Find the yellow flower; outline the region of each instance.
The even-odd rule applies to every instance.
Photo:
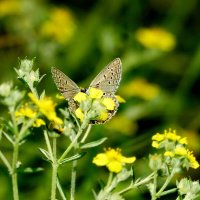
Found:
[[[37,112],[33,111],[34,110],[27,105],[29,104],[26,104],[22,106],[21,105],[20,109],[15,112],[15,116],[16,118],[21,117],[26,117],[31,119],[36,118],[37,115]],[[45,124],[44,120],[37,118],[39,119],[35,119],[34,124],[33,122],[33,127],[39,127],[43,125],[45,125]]]
[[[197,169],[199,166],[199,164],[196,160],[196,159],[191,151],[188,151],[187,153],[187,157],[189,161],[192,168]]]
[[[119,173],[122,169],[125,163],[130,164],[136,161],[136,157],[125,157],[121,154],[121,150],[119,149],[114,149],[110,148],[105,150],[105,153],[101,153],[96,155],[93,159],[93,163],[97,165],[98,166],[106,166],[110,172],[112,172]]]
[[[129,83],[122,87],[121,92],[124,96],[136,96],[141,98],[145,100],[150,100],[154,99],[159,95],[160,89],[156,84],[153,84],[148,82],[143,78],[138,78],[129,82]]]
[[[187,149],[183,147],[179,147],[179,146],[175,148],[174,153],[177,155],[183,156],[187,155]]]
[[[119,95],[115,95],[115,96],[119,103],[125,103],[127,101]]]
[[[181,138],[177,141],[181,144],[183,144],[187,145],[188,144],[187,139],[186,137],[182,138]]]
[[[89,92],[89,96],[93,99],[100,99],[103,95],[103,91],[99,89],[95,88],[90,88]]]
[[[105,112],[101,112],[98,118],[99,120],[104,121],[108,119],[108,112],[104,111]]]
[[[90,88],[88,94],[83,92],[80,92],[74,96],[74,101],[75,99],[78,108],[75,112],[75,114],[82,122],[84,118],[84,115],[86,115],[86,119],[89,121],[91,120],[95,120],[103,122],[107,120],[109,116],[109,114],[112,110],[114,112],[116,106],[115,101],[111,98],[103,97],[103,91],[99,89],[95,88]]]
[[[84,118],[84,114],[83,111],[79,108],[78,107],[75,111],[75,113],[76,117],[80,119],[82,122]]]
[[[182,138],[178,135],[176,135],[176,130],[173,130],[173,133],[171,130],[170,128],[168,132],[166,129],[164,133],[166,138],[171,140],[174,141],[178,141]]]
[[[74,100],[80,103],[81,102],[85,100],[86,100],[87,96],[86,93],[80,92],[78,93],[74,96]]]
[[[72,37],[76,29],[75,20],[70,10],[62,8],[54,8],[51,13],[50,19],[46,21],[41,28],[41,33],[44,37],[48,37],[53,38],[62,44],[66,44]]]
[[[152,147],[157,148],[161,147],[160,146],[160,145],[157,141],[153,141],[152,143]]]
[[[159,142],[164,140],[165,138],[165,136],[163,134],[157,133],[154,135],[153,134],[152,140],[154,140]]]
[[[43,125],[45,125],[45,124],[44,120],[40,119],[36,119],[34,123],[33,124],[34,127],[39,127]]]
[[[32,93],[29,93],[28,95],[33,102],[34,103],[38,106],[40,112],[44,115],[51,121],[53,121],[57,124],[63,124],[63,121],[58,117],[57,117],[55,109],[56,104],[55,106],[54,102],[50,99],[52,98],[44,97],[44,98],[40,100],[35,97]]]
[[[15,112],[15,117],[20,117],[24,116],[25,117],[32,118],[36,117],[37,113],[34,111],[29,107],[28,106],[26,103],[25,105],[20,107],[20,109]]]
[[[108,110],[114,110],[115,107],[115,103],[112,98],[103,98],[102,103],[106,108]]]
[[[171,151],[166,151],[164,154],[164,156],[169,157],[174,157],[174,153]]]
[[[147,48],[154,49],[158,49],[162,51],[170,51],[175,47],[176,43],[176,41],[174,35],[167,31],[161,28],[157,27],[153,27],[151,28],[142,28],[136,31],[136,38],[141,44]]]
[[[21,6],[19,1],[13,0],[2,0],[4,1],[0,1],[0,16],[4,16],[16,14],[20,13],[21,9]]]

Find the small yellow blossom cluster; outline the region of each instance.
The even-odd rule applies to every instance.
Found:
[[[136,38],[141,44],[147,48],[152,49],[158,49],[162,51],[170,51],[175,47],[176,43],[176,41],[174,35],[167,31],[161,28],[157,27],[153,27],[151,28],[142,28],[136,31]]]
[[[68,9],[60,8],[54,8],[51,13],[50,19],[46,21],[43,25],[41,29],[41,34],[45,37],[53,38],[60,43],[63,44],[67,43],[71,38],[73,35],[75,31],[76,26],[75,25],[75,20],[71,13]]]
[[[44,97],[41,99],[40,100],[35,97],[32,93],[29,93],[28,95],[34,104],[36,104],[40,113],[41,113],[50,121],[54,122],[55,124],[62,125],[63,123],[62,119],[58,118],[55,109],[56,104],[55,106],[55,104],[52,100],[52,99],[48,97]]]
[[[117,148],[117,149],[108,148],[107,150],[106,148],[104,153],[100,153],[96,155],[93,159],[93,163],[97,165],[98,166],[106,166],[110,172],[118,173],[121,172],[125,164],[131,164],[135,162],[136,158],[137,157],[126,157],[121,154],[121,149]]]
[[[169,129],[168,131],[165,130],[163,134],[157,133],[152,137],[153,143],[152,141],[152,146],[155,148],[159,149],[163,149],[165,150],[164,155],[165,157],[170,158],[174,158],[181,159],[182,161],[182,166],[187,167],[191,167],[195,169],[199,167],[199,163],[197,162],[195,156],[194,158],[193,152],[186,148],[187,144],[188,144],[186,136],[182,138],[182,137],[176,134],[176,131],[174,130]]]
[[[88,94],[84,93],[85,92],[80,92],[76,95],[74,96],[74,100],[76,101],[79,106],[75,111],[75,115],[82,121],[84,120],[84,116],[85,118],[86,116],[89,121],[92,120],[102,121],[102,122],[107,120],[109,116],[109,112],[113,112],[116,106],[116,105],[113,99],[111,98],[107,98],[103,97],[103,91],[99,89],[94,88],[90,88]]]
[[[18,121],[22,118],[26,117],[24,118],[34,119],[35,117],[34,123],[33,121],[33,126],[35,127],[39,127],[43,125],[45,125],[45,124],[44,120],[40,119],[41,118],[36,118],[37,116],[37,112],[32,109],[31,106],[29,106],[26,102],[26,104],[21,106],[15,113],[15,116]]]

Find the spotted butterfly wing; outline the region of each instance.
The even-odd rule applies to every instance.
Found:
[[[90,123],[99,124],[104,123],[113,117],[115,114],[119,105],[117,100],[115,96],[115,93],[118,87],[121,80],[122,70],[122,66],[120,58],[116,58],[103,69],[94,79],[91,83],[88,89],[88,90],[93,87],[93,88],[97,88],[102,90],[103,91],[103,95],[104,97],[108,97],[113,99],[115,103],[115,108],[113,111],[109,111],[107,120],[103,121],[94,120]]]
[[[51,70],[53,79],[58,89],[65,98],[67,100],[71,99],[72,97],[80,91],[80,89],[74,81],[73,81],[67,76],[62,72],[56,68],[52,68]]]
[[[122,67],[121,60],[118,58],[117,58],[114,60],[105,67],[94,79],[91,83],[89,87],[90,88],[92,87],[100,89],[103,91],[105,96],[114,95],[119,85],[121,78],[122,71]]]
[[[51,68],[52,76],[55,83],[58,89],[64,97],[67,101],[68,99],[69,109],[73,112],[75,111],[77,106],[76,105],[75,100],[74,102],[73,98],[79,91],[80,93],[80,89],[74,81],[73,81],[67,76],[62,72],[56,68]]]

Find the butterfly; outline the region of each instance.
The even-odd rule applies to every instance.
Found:
[[[92,81],[87,89],[82,88],[82,89],[72,80],[66,75],[63,72],[56,68],[52,67],[51,70],[53,79],[58,89],[64,97],[68,102],[70,111],[74,112],[76,110],[77,106],[77,105],[73,98],[76,94],[80,92],[84,92],[88,94],[90,88],[95,88],[99,89],[103,91],[103,97],[107,97],[113,99],[116,105],[114,110],[113,111],[109,111],[109,118],[104,121],[97,120],[93,120],[89,123],[96,124],[100,124],[104,123],[113,117],[113,116],[116,112],[119,105],[117,100],[115,96],[115,93],[119,86],[120,80],[121,82],[122,68],[122,64],[120,58],[116,58],[105,67],[103,69]]]

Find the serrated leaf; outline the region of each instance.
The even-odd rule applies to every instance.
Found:
[[[82,149],[92,148],[100,145],[107,140],[107,137],[105,137],[99,140],[88,143],[85,144],[80,147]]]
[[[51,161],[51,157],[48,151],[45,150],[41,148],[39,148],[40,151],[45,157],[48,161]]]
[[[60,164],[64,164],[68,162],[72,162],[71,161],[79,159],[83,157],[86,153],[87,152],[83,152],[76,154],[68,158],[63,159],[60,163]]]

